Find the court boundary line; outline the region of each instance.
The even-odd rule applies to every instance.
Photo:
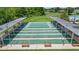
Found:
[[[60,40],[64,40],[73,39],[71,38],[15,38],[12,40],[44,40],[42,39],[47,40],[51,40],[49,39],[55,40],[53,39],[57,40],[55,39]],[[3,39],[6,40],[10,40],[12,38],[8,39]]]
[[[44,31],[46,30],[38,31],[32,31],[28,30],[30,31],[19,31],[22,32],[60,32],[57,30],[50,30],[52,31],[48,30]],[[13,31],[16,32],[20,32],[18,31]]]
[[[63,34],[59,33],[54,34],[56,33],[52,34],[48,33],[50,34],[9,34],[12,35],[61,35]]]
[[[60,29],[60,28],[26,28],[25,30],[27,29],[28,31],[29,29],[32,30],[33,29],[34,30],[34,29],[37,29],[40,30],[43,29],[44,30],[50,29],[51,30],[51,29]],[[22,28],[18,28],[18,29],[22,29]],[[24,30],[24,29],[23,30]]]

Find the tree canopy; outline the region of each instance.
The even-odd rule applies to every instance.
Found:
[[[74,9],[74,8],[69,7],[64,9],[65,13],[69,13],[67,14],[70,15],[73,13]]]
[[[1,7],[0,10],[0,25],[8,22],[13,20],[17,18],[24,17],[38,16],[44,15],[45,14],[44,11],[43,7]]]

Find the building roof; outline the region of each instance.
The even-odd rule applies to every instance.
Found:
[[[26,18],[24,17],[20,18],[19,18],[13,21],[7,23],[0,26],[0,32],[2,32],[6,30],[17,23],[23,20],[24,19]]]
[[[75,34],[79,36],[79,29],[79,25],[75,24],[69,22],[64,20],[57,17],[50,17],[55,21],[56,21],[62,25],[66,28],[71,31]],[[74,28],[77,27],[78,27],[78,28]]]

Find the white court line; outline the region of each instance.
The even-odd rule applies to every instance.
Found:
[[[27,29],[25,30],[20,30],[23,31],[49,31],[47,30],[52,31],[59,31],[56,29],[52,30],[54,29]],[[17,29],[16,31],[18,31]]]
[[[49,31],[51,30],[46,31],[44,30],[45,31],[42,30],[40,31],[20,31],[21,32],[60,32],[56,30]],[[19,32],[19,31],[15,31],[15,32]]]
[[[39,28],[34,29],[36,28],[28,28],[26,29],[21,29],[24,30],[33,30],[31,31],[36,30],[61,30],[58,28],[50,28],[48,29],[44,28],[40,29],[42,28],[37,29]],[[18,28],[17,30],[19,30]]]
[[[52,28],[26,28],[27,29],[60,29],[55,27],[54,27]],[[23,28],[19,28],[17,29],[21,29]],[[24,29],[25,29],[25,28],[24,28]]]
[[[61,29],[59,28],[26,28],[29,29],[39,29],[37,30],[43,29],[47,30],[48,29]]]
[[[61,40],[65,40],[70,39],[72,38],[15,38],[12,40],[55,40],[53,39]],[[11,40],[9,39],[3,39],[6,40]]]
[[[57,33],[55,34],[9,34],[12,35],[63,35],[61,33]]]

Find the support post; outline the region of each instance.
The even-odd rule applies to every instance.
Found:
[[[0,39],[0,47],[2,47],[1,41],[2,43],[1,36]]]
[[[1,44],[2,47],[4,44],[3,37],[1,37],[2,46]]]
[[[71,44],[73,44],[74,34],[75,33],[72,33],[71,42]]]

